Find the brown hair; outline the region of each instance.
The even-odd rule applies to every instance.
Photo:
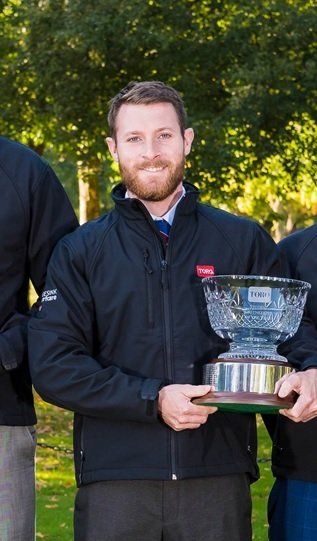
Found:
[[[115,138],[116,132],[116,120],[120,107],[124,104],[147,104],[167,102],[173,105],[177,114],[182,135],[186,128],[187,117],[182,99],[176,90],[172,87],[160,81],[148,81],[138,82],[132,81],[113,98],[110,101],[110,109],[108,115],[108,123],[110,130],[110,135]]]

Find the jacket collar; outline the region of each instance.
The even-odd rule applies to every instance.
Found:
[[[129,219],[143,219],[145,215],[150,217],[150,215],[143,203],[139,200],[135,198],[125,198],[126,189],[123,183],[116,185],[112,191],[112,197],[116,207],[119,212]],[[195,186],[187,182],[183,182],[186,192],[186,193],[177,206],[177,215],[182,214],[191,214],[195,209],[199,191]]]

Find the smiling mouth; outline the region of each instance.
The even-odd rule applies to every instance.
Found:
[[[155,173],[162,172],[165,168],[165,166],[162,166],[158,167],[144,167],[140,169],[143,171],[145,171],[151,173]]]

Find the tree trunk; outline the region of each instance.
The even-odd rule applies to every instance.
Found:
[[[291,233],[294,227],[294,222],[293,217],[289,212],[284,220],[281,219],[273,223],[272,233],[273,239],[274,237],[275,242],[279,242],[283,238],[290,233]],[[285,211],[283,202],[279,199],[275,199],[274,201],[271,201],[271,207],[274,211],[282,216],[285,215]]]
[[[99,178],[101,165],[98,158],[91,159],[77,162],[79,189],[79,221],[81,225],[87,221],[98,217],[100,213],[100,207]]]

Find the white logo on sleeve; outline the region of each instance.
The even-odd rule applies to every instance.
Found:
[[[51,302],[57,300],[57,289],[50,289],[52,290],[47,290],[43,291],[41,298],[41,302]]]

